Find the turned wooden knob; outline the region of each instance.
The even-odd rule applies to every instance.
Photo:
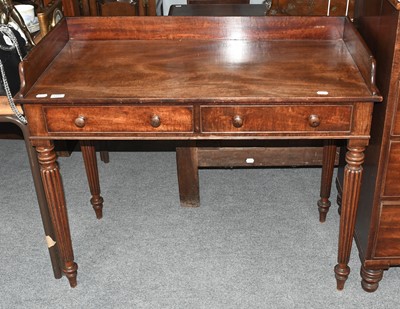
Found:
[[[235,115],[232,119],[232,123],[234,127],[239,128],[243,126],[243,120],[241,116],[237,115]]]
[[[318,127],[320,124],[320,119],[318,115],[313,115],[315,114],[311,115],[310,115],[308,119],[309,123],[310,126],[313,127]]]
[[[75,121],[74,122],[77,127],[82,128],[85,126],[86,122],[85,123],[86,119],[84,116],[80,115],[75,119]]]
[[[160,126],[161,124],[161,120],[159,116],[157,115],[153,115],[151,118],[150,123],[152,127],[156,128]]]

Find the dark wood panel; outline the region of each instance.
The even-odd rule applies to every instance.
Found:
[[[221,148],[203,147],[197,149],[198,155],[198,163],[199,167],[248,167],[293,166],[322,166],[322,147],[246,147],[242,148],[234,147],[225,147]],[[338,156],[337,156],[335,164],[338,164]]]
[[[191,4],[189,5],[171,5],[169,12],[169,16],[265,16],[267,12],[267,7],[263,4],[215,4],[211,5],[199,4]]]
[[[308,16],[318,15],[323,16],[344,16],[346,15],[352,18],[354,16],[354,12],[355,0],[320,0],[314,1],[292,0],[272,0],[272,5],[271,10],[267,13],[270,15],[290,15],[295,16],[299,15]]]
[[[138,15],[137,9],[137,3],[135,2],[125,1],[127,2],[119,1],[98,1],[99,15],[102,16],[134,16]]]
[[[395,95],[396,111],[395,116],[393,121],[392,130],[391,134],[395,136],[399,136],[400,134],[400,113],[399,100],[400,92],[399,94],[400,85],[400,81],[399,81],[396,86],[397,86],[397,92]]]
[[[379,221],[379,225],[377,233],[377,237],[375,243],[375,252],[374,257],[393,258],[400,258],[400,203],[395,203],[385,202],[381,204],[381,213]]]
[[[390,145],[388,157],[388,164],[386,168],[386,175],[384,185],[384,196],[400,196],[400,142],[391,142]]]

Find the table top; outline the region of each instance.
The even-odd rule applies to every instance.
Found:
[[[267,6],[264,4],[192,4],[182,5],[171,5],[169,12],[169,16],[265,16],[267,12]]]
[[[66,19],[52,34],[54,39],[43,40],[55,51],[45,54],[39,45],[22,64],[23,77],[21,93],[16,99],[21,103],[46,102],[53,93],[57,95],[57,102],[107,100],[112,103],[119,102],[244,102],[353,101],[378,101],[379,97],[373,83],[374,63],[372,57],[357,36],[348,20],[339,18],[255,17],[168,17],[148,18],[106,18],[103,23],[97,18]],[[125,24],[124,31],[113,33],[114,27]],[[164,33],[156,33],[155,26],[159,29],[164,29]],[[47,57],[47,63],[41,56]]]

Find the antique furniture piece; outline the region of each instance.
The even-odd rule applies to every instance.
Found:
[[[265,16],[268,10],[266,5],[262,4],[256,4],[252,5],[248,4],[214,4],[210,5],[204,4],[189,4],[187,5],[174,5],[170,6],[169,16],[174,16]]]
[[[65,16],[79,16],[81,15],[80,4],[81,1],[79,0],[62,0],[63,14]],[[43,5],[42,6],[43,8],[48,6],[54,0],[42,0]],[[86,0],[82,0],[84,1]]]
[[[82,15],[87,16],[156,16],[156,0],[82,0]]]
[[[360,205],[357,216],[355,232],[355,238],[361,261],[362,288],[371,293],[376,290],[383,275],[383,271],[389,268],[400,264],[400,120],[399,102],[400,46],[399,24],[400,20],[400,3],[396,0],[366,0],[358,4],[355,13],[355,23],[369,46],[377,61],[377,67],[376,82],[384,98],[383,104],[377,104],[374,108],[371,133],[371,144],[368,148],[364,169],[364,179],[361,186]],[[343,170],[339,170],[337,181],[338,189],[341,194]]]
[[[163,0],[163,14],[167,16],[171,5],[188,4],[217,4],[215,3],[224,4],[264,4],[271,8],[268,12],[268,15],[280,15],[303,16],[347,16],[352,19],[354,15],[354,7],[357,0],[314,0],[309,1],[299,0],[224,0]],[[364,0],[358,0],[362,2]]]
[[[348,263],[350,254],[365,150],[369,140],[370,122],[374,101],[382,100],[374,84],[375,61],[352,24],[347,18],[293,17],[274,17],[172,17],[166,18],[150,17],[68,18],[61,21],[23,61],[20,70],[22,81],[21,92],[15,96],[17,103],[23,104],[30,126],[31,142],[37,151],[50,214],[55,229],[62,268],[72,287],[76,286],[77,266],[74,259],[63,188],[54,150],[53,140],[121,140],[178,140],[196,145],[197,141],[248,140],[348,140],[342,210],[339,234],[338,263],[335,268],[338,289],[342,289],[349,273]],[[335,157],[335,151],[330,151],[324,165]],[[89,168],[88,172],[97,177],[97,170]],[[159,31],[160,27],[169,31]]]
[[[356,0],[323,0],[313,1],[291,0],[272,0],[272,4],[271,9],[269,15],[281,15],[279,14],[287,15],[315,15],[338,16],[348,16],[352,19],[354,12],[354,7]]]
[[[42,184],[39,165],[35,150],[32,146],[29,139],[29,131],[27,125],[20,120],[14,113],[10,107],[6,96],[0,96],[0,123],[10,123],[17,126],[21,131],[24,139],[34,184],[35,190],[37,196],[39,208],[45,233],[51,261],[53,271],[55,278],[61,278],[62,275],[57,252],[54,240],[56,239],[48,211],[46,199]],[[16,107],[22,112],[21,106]]]

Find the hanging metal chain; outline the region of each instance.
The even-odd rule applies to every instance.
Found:
[[[20,112],[17,108],[14,102],[8,83],[3,63],[0,58],[0,65],[1,77],[3,81],[4,89],[6,93],[10,107],[16,116],[22,123],[27,124],[27,120]],[[9,51],[16,50],[19,56],[21,62],[23,58],[22,55],[17,38],[9,26],[1,25],[0,28],[0,33],[5,36],[11,40],[12,44],[11,46],[5,45],[0,44],[0,49],[5,51]]]

